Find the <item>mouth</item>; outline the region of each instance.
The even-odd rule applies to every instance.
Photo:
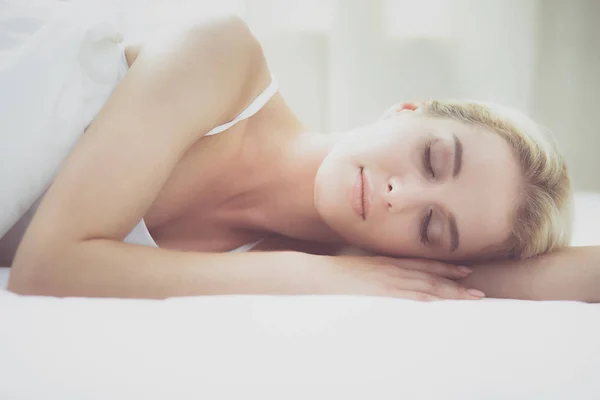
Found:
[[[364,167],[360,167],[355,181],[351,193],[351,200],[353,209],[358,216],[365,220],[367,215],[368,207],[367,186],[365,180]]]

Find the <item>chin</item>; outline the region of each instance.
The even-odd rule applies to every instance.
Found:
[[[328,226],[332,230],[340,237],[347,246],[352,247],[361,248],[361,243],[364,243],[364,238],[365,228],[359,225],[364,221],[359,221],[353,210],[348,207],[341,207],[339,203],[337,205],[333,205],[326,207],[322,206],[318,211],[322,219]]]

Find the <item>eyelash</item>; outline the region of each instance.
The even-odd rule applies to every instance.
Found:
[[[429,142],[428,142],[425,148],[423,156],[423,163],[426,170],[429,174],[431,178],[435,178],[435,172],[433,169],[431,162],[431,149],[433,142],[431,141]]]
[[[428,232],[428,228],[431,220],[432,219],[433,209],[430,209],[427,215],[423,220],[421,227],[421,235],[420,233],[421,238],[421,242],[424,244],[429,244]]]

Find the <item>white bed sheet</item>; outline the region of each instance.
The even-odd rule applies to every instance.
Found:
[[[237,296],[184,298],[157,301],[35,298],[24,298],[5,293],[0,299],[0,398],[5,399],[231,399],[489,399],[545,399],[596,400],[600,398],[600,306],[569,302],[532,302],[500,300],[424,303],[401,300],[360,297],[293,297]]]

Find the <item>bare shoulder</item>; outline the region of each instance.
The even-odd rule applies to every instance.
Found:
[[[209,18],[188,20],[181,23],[165,26],[141,43],[126,45],[126,55],[128,63],[135,70],[143,69],[155,77],[164,77],[164,87],[177,88],[187,88],[187,92],[200,96],[207,93],[220,94],[229,101],[219,118],[225,121],[229,120],[245,108],[249,102],[269,84],[271,78],[261,45],[242,18],[235,14],[214,16]],[[226,94],[237,94],[236,99]]]
[[[127,61],[130,66],[134,63],[142,51],[148,52],[150,49],[162,56],[172,55],[170,58],[180,56],[188,57],[191,61],[197,53],[194,49],[198,46],[203,46],[215,49],[219,54],[233,57],[238,56],[255,56],[262,53],[262,48],[243,19],[235,14],[223,14],[206,18],[189,19],[179,22],[165,25],[141,41],[126,44]]]

